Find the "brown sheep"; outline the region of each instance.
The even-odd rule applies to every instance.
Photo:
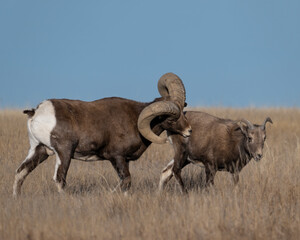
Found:
[[[131,178],[129,170],[129,162],[137,160],[152,142],[159,143],[165,143],[167,139],[159,136],[164,130],[178,133],[185,137],[189,137],[191,129],[183,113],[183,109],[185,105],[185,88],[180,78],[172,73],[167,73],[161,77],[158,83],[158,88],[162,97],[148,103],[143,103],[121,98],[105,98],[91,102],[63,99],[52,99],[44,101],[35,109],[23,111],[29,116],[28,123],[28,129],[30,148],[28,155],[16,171],[13,194],[19,195],[22,184],[28,174],[51,155],[56,154],[56,164],[53,178],[57,184],[58,190],[62,191],[66,184],[66,178],[71,159],[86,161],[109,160],[121,179],[120,188],[125,192],[131,187]]]
[[[186,139],[177,134],[169,133],[169,137],[174,149],[175,155],[173,160],[164,168],[160,178],[159,189],[162,190],[166,184],[174,175],[180,186],[182,191],[186,192],[181,176],[181,170],[190,163],[200,162],[204,165],[206,174],[206,185],[214,183],[214,178],[217,171],[225,170],[233,174],[233,179],[236,184],[239,179],[239,173],[242,169],[253,157],[257,162],[262,158],[264,143],[266,139],[266,130],[265,126],[267,122],[273,123],[271,119],[267,117],[262,125],[253,124],[247,120],[236,121],[228,119],[222,119],[203,112],[189,111],[185,114],[193,130],[190,137]]]

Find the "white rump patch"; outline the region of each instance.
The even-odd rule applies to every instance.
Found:
[[[47,100],[43,102],[42,102],[36,110],[34,116],[30,119],[28,123],[28,127],[29,131],[34,139],[31,140],[34,141],[32,142],[37,141],[42,143],[50,148],[51,148],[50,139],[51,133],[56,125],[55,109],[51,101]]]

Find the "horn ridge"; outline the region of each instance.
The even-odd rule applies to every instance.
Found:
[[[170,72],[165,74],[159,79],[158,84],[158,90],[160,94],[162,97],[166,97],[170,96],[172,100],[173,101],[179,106],[181,110],[184,108],[185,104],[186,97],[186,93],[184,85],[181,79],[175,74]]]
[[[250,129],[254,129],[254,127],[252,123],[246,119],[242,119],[239,121],[245,123],[248,127]]]
[[[165,115],[171,115],[176,116],[174,117],[180,116],[180,110],[176,104],[172,102],[168,101],[158,101],[160,102],[155,102],[146,107],[140,114],[138,120],[138,128],[140,133],[147,139],[152,142],[160,144],[166,143],[167,139],[156,135],[152,130],[150,126],[151,121],[156,117],[158,116]]]
[[[264,121],[264,122],[261,126],[263,130],[264,130],[267,122],[271,122],[269,123],[273,124],[273,122],[271,118],[269,117],[267,117]]]

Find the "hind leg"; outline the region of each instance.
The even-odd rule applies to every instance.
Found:
[[[160,177],[159,188],[159,192],[160,192],[165,188],[166,184],[170,181],[173,176],[175,176],[175,178],[179,184],[182,192],[185,193],[187,192],[184,186],[183,179],[182,181],[181,175],[181,171],[184,167],[190,163],[191,162],[185,161],[177,162],[172,159],[165,168],[164,168]]]
[[[13,195],[15,196],[19,195],[21,191],[21,187],[25,179],[31,171],[32,171],[41,163],[48,158],[49,154],[48,156],[47,150],[45,146],[41,144],[37,145],[33,145],[30,149],[28,155],[16,171],[15,179],[13,187]]]
[[[162,192],[164,189],[167,183],[171,180],[173,176],[173,172],[172,169],[174,164],[174,160],[173,158],[163,170],[160,177],[159,186],[159,192]]]
[[[60,148],[62,147],[55,148],[54,153],[55,151],[56,159],[55,171],[54,174],[53,179],[56,183],[58,190],[59,193],[63,192],[64,189],[66,185],[66,181],[67,173],[70,165],[72,154],[73,156],[74,151],[72,146],[68,146],[70,147]]]

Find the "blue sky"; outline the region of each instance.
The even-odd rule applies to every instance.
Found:
[[[259,107],[272,106],[300,106],[300,1],[256,0],[221,0],[217,1],[201,0],[194,1],[160,0],[97,1],[29,0],[1,0],[0,5],[0,108],[36,106],[40,101],[50,98],[63,98],[80,99],[88,101],[111,96],[118,96],[145,102],[150,101],[159,96],[157,89],[157,82],[160,76],[167,72],[174,72],[182,78],[187,92],[187,101],[190,106],[225,106],[240,107],[255,106]]]

